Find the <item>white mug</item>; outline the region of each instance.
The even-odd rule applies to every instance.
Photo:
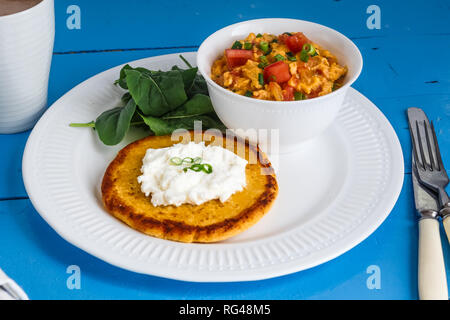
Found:
[[[54,0],[43,0],[33,7],[10,15],[0,16],[0,133],[14,133],[31,129],[42,114],[47,104],[48,81],[52,55],[55,31],[54,12]]]

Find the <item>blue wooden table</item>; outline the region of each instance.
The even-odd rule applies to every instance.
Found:
[[[0,145],[3,153],[0,162],[0,267],[20,284],[32,299],[417,299],[417,224],[413,203],[411,180],[411,151],[405,109],[414,106],[423,108],[434,122],[446,166],[450,167],[450,0],[409,1],[363,1],[336,0],[292,1],[282,4],[274,1],[254,0],[226,1],[153,1],[135,0],[121,1],[55,0],[56,36],[49,88],[49,105],[77,84],[93,75],[116,65],[140,58],[178,52],[195,51],[205,37],[222,27],[240,21],[257,18],[274,17],[296,18],[316,22],[338,30],[354,41],[361,51],[364,61],[363,73],[353,86],[374,102],[390,120],[402,144],[405,162],[405,176],[403,188],[397,203],[386,221],[367,239],[350,251],[331,261],[311,269],[282,277],[257,282],[215,283],[188,283],[132,273],[112,266],[76,248],[61,238],[46,224],[33,207],[24,188],[21,172],[22,155],[29,132],[11,135],[0,135]],[[73,265],[79,266],[81,273],[81,288],[71,288],[66,285]],[[450,276],[450,248],[442,232],[444,254]]]

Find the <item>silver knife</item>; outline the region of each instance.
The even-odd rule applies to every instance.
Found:
[[[419,298],[422,300],[448,300],[448,293],[444,261],[439,230],[439,223],[438,219],[439,211],[438,201],[431,192],[421,185],[418,181],[414,155],[413,153],[412,160],[412,176],[415,204],[417,210],[420,216],[419,223],[419,253],[418,270]]]

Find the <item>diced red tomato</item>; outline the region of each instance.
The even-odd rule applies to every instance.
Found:
[[[284,86],[283,95],[283,100],[286,101],[290,101],[294,100],[294,88],[288,85],[286,85]]]
[[[286,44],[290,51],[294,53],[300,52],[302,49],[304,44],[309,43],[310,41],[303,33],[299,32],[287,37],[285,41]]]
[[[251,50],[233,49],[226,49],[225,52],[228,68],[231,69],[243,65],[247,62],[247,60],[252,58],[253,54]]]
[[[289,80],[291,77],[288,64],[282,61],[278,61],[264,68],[264,78],[266,83],[270,83],[268,82],[274,81],[278,83],[283,83]]]
[[[290,35],[284,33],[278,36],[278,40],[281,44],[285,44],[287,39],[289,36]]]

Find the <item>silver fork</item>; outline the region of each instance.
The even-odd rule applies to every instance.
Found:
[[[438,194],[441,205],[445,205],[449,203],[449,198],[444,188],[449,184],[449,179],[443,164],[434,128],[433,122],[431,122],[431,129],[428,125],[426,121],[424,121],[420,124],[416,120],[416,130],[418,139],[419,153],[416,149],[416,158],[419,160],[416,164],[421,182],[428,187],[433,190]],[[425,149],[423,144],[424,140],[426,145]],[[432,140],[430,137],[430,130],[432,135]],[[425,138],[421,132],[424,131]]]
[[[424,112],[418,108],[408,108],[408,114],[410,117],[410,127],[414,154],[416,161],[416,167],[420,182],[438,195],[439,202],[441,207],[440,212],[449,242],[450,242],[450,200],[445,188],[450,182],[443,163],[433,123],[429,121]]]

